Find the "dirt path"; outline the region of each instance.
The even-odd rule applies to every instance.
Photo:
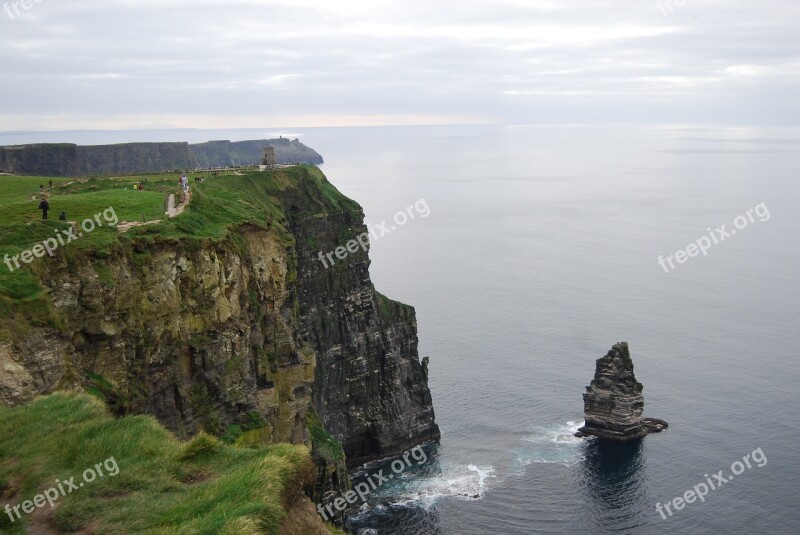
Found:
[[[191,189],[188,189],[182,200],[176,207],[175,202],[175,195],[170,193],[168,200],[167,210],[165,213],[169,218],[173,218],[182,214],[191,199]],[[125,221],[121,222],[117,225],[117,228],[120,233],[124,233],[131,229],[136,227],[160,223],[162,219],[158,219],[145,222],[129,222]]]
[[[175,202],[175,194],[170,194],[168,201],[168,206],[166,214],[169,218],[173,218],[178,216],[182,214],[187,206],[191,199],[191,187],[183,197],[182,201],[176,207]]]
[[[127,222],[123,221],[117,225],[117,229],[120,233],[124,233],[131,229],[131,228],[159,223],[161,222],[160,218],[155,220],[151,220],[146,222]]]

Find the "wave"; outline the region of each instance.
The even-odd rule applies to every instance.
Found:
[[[578,438],[574,436],[578,429],[584,425],[585,421],[569,421],[565,423],[533,427],[530,435],[524,438],[525,444],[515,450],[513,471],[518,472],[523,471],[525,467],[535,463],[554,464],[561,464],[565,466],[569,466],[585,461],[585,449],[583,445],[586,439]]]
[[[457,466],[444,469],[437,475],[414,476],[400,487],[395,487],[388,494],[373,496],[379,503],[364,504],[359,511],[359,515],[369,512],[379,512],[383,509],[394,507],[420,507],[427,510],[431,508],[440,500],[446,498],[473,501],[482,499],[487,491],[488,481],[495,477],[495,470],[493,466],[479,466],[471,464],[463,466]]]
[[[464,500],[481,500],[487,490],[487,480],[493,478],[495,470],[492,466],[477,466],[472,463],[466,466],[456,467],[445,470],[440,475],[433,477],[427,477],[411,482],[398,499],[395,505],[406,506],[414,504],[429,508],[442,498],[452,498]]]

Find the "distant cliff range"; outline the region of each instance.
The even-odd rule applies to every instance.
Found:
[[[191,145],[185,142],[135,143],[108,145],[80,146],[73,144],[37,144],[0,147],[0,172],[23,175],[80,177],[151,173],[213,167],[246,166],[261,163],[266,145],[275,148],[276,162],[285,164],[302,163],[318,165],[324,162],[319,154],[299,141],[280,138],[269,140],[257,140],[236,142],[216,141]]]
[[[196,159],[198,166],[202,168],[215,167],[244,166],[260,164],[264,156],[264,148],[269,145],[275,149],[276,162],[280,164],[291,164],[300,163],[318,165],[324,163],[323,159],[317,152],[303,144],[298,139],[290,140],[286,138],[268,140],[255,140],[235,142],[227,141],[212,141],[200,144],[194,144],[189,146],[191,152]]]

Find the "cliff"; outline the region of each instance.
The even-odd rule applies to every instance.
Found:
[[[330,251],[365,230],[361,207],[335,190],[316,167],[300,166],[271,172],[221,176],[193,186],[192,202],[182,216],[115,236],[102,246],[73,244],[31,264],[30,275],[41,290],[24,300],[0,299],[0,399],[6,405],[20,405],[57,390],[93,390],[103,395],[119,414],[151,414],[182,438],[202,430],[240,444],[314,443],[318,467],[318,493],[350,486],[337,443],[343,444],[348,464],[382,457],[438,437],[425,366],[418,358],[414,308],[388,300],[376,291],[370,279],[368,251],[360,251],[327,271],[316,257],[318,251]],[[308,433],[315,418],[319,422],[315,438]]]
[[[157,172],[190,169],[197,167],[196,160],[190,151],[188,143],[127,143],[114,145],[80,146],[72,144],[43,144],[0,147],[0,172],[24,175],[63,177],[76,177]]]
[[[411,307],[391,300],[376,291],[370,279],[368,254],[360,250],[343,261],[326,268],[318,258],[319,251],[328,251],[368,231],[360,211],[341,210],[322,217],[307,215],[294,218],[291,231],[298,241],[299,314],[303,338],[319,349],[314,394],[314,403],[328,431],[342,441],[348,464],[352,466],[405,451],[420,442],[439,439],[439,429],[435,423],[431,396],[428,388],[427,361],[419,361],[415,310]],[[304,206],[308,201],[299,195],[291,200],[293,206]]]
[[[276,164],[294,164],[301,163],[319,165],[323,163],[323,159],[317,152],[303,144],[297,139],[291,140],[283,138],[269,140],[254,140],[234,142],[224,140],[190,145],[190,148],[200,167],[205,168],[215,167],[246,166],[261,164],[264,154],[264,148],[269,145],[275,149]]]
[[[239,142],[217,141],[190,145],[184,142],[132,143],[109,145],[81,146],[73,144],[38,144],[0,147],[0,172],[12,174],[35,176],[70,177],[102,176],[155,173],[213,167],[248,166],[260,164],[263,158],[265,145],[275,148],[276,163],[289,164],[302,163],[316,165],[323,163],[322,156],[298,140],[280,139],[243,141]]]
[[[666,428],[666,422],[642,418],[644,408],[643,385],[636,380],[627,342],[622,342],[614,345],[607,354],[596,361],[596,369],[594,378],[583,395],[584,402],[585,426],[579,429],[577,436],[596,436],[602,440],[617,441],[637,440],[650,432],[657,432]]]

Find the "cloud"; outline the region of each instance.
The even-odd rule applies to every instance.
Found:
[[[0,60],[4,66],[0,97],[11,114],[0,115],[0,130],[73,127],[124,128],[141,124],[188,125],[195,127],[226,125],[291,126],[350,124],[453,124],[460,121],[505,123],[625,121],[741,122],[755,119],[743,110],[759,108],[759,122],[798,124],[798,110],[789,104],[800,87],[800,41],[795,36],[800,16],[800,5],[792,0],[776,0],[765,6],[741,0],[686,1],[665,14],[656,0],[603,0],[589,4],[578,0],[517,0],[442,2],[405,1],[235,0],[226,4],[208,0],[85,0],[79,3],[56,0],[37,3],[13,19],[0,12]]]

